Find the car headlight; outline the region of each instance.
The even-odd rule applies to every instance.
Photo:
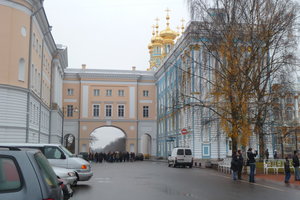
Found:
[[[68,175],[72,177],[73,176],[75,176],[75,173],[73,172],[68,172]]]

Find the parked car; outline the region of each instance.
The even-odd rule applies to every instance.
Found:
[[[89,156],[88,152],[81,152],[77,155],[87,161],[89,161]]]
[[[137,153],[136,157],[135,155],[135,160],[143,161],[144,159],[144,155],[141,153]]]
[[[189,166],[189,168],[192,168],[193,164],[193,159],[192,152],[190,148],[174,148],[172,151],[171,155],[169,155],[168,160],[168,165],[169,167],[174,166],[172,167],[180,166],[184,166],[182,167]]]
[[[90,163],[83,159],[74,155],[70,152],[66,148],[59,144],[38,144],[22,143],[24,144],[18,143],[11,144],[7,143],[1,143],[0,146],[8,146],[22,148],[26,148],[39,149],[45,156],[48,160],[52,166],[60,167],[69,169],[75,172],[77,177],[77,181],[88,181],[93,175],[93,171],[92,173]]]
[[[52,167],[56,175],[59,179],[63,179],[66,183],[72,186],[75,186],[77,183],[77,177],[75,172],[69,169],[58,167],[52,166],[54,167]]]
[[[42,153],[38,150],[21,150],[17,148],[9,147],[0,147],[0,199],[11,200],[40,200],[44,199],[51,200],[63,200],[63,195],[62,191],[60,187],[60,183],[57,178],[53,170],[48,161]]]

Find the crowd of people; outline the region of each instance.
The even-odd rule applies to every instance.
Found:
[[[126,151],[124,152],[114,151],[116,152],[110,152],[106,153],[102,152],[94,152],[96,153],[91,152],[89,153],[88,158],[89,160],[94,162],[97,163],[102,163],[103,161],[108,162],[125,162],[134,161],[136,156],[134,152],[130,152],[130,153]]]
[[[258,154],[257,150],[253,152],[253,148],[249,148],[247,152],[247,160],[245,163],[241,150],[235,151],[233,152],[232,157],[231,164],[232,176],[233,180],[242,179],[242,173],[243,167],[244,165],[249,166],[250,170],[249,177],[249,182],[250,182],[254,183],[255,181],[256,157]],[[300,181],[300,177],[299,166],[300,165],[299,161],[298,152],[294,150],[294,155],[292,159],[292,164],[294,168],[295,176],[295,181]],[[290,166],[290,162],[288,157],[285,157],[284,167],[285,177],[285,183],[289,183],[289,181],[291,174]],[[265,152],[266,159],[269,159],[269,155],[268,148]],[[278,159],[276,150],[274,153],[274,159]]]

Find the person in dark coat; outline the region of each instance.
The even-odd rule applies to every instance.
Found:
[[[266,159],[268,160],[269,158],[269,153],[268,149],[266,149],[265,154]]]
[[[289,161],[287,156],[285,159],[284,167],[285,173],[285,183],[289,183],[289,180],[291,175]]]
[[[275,149],[274,152],[274,159],[278,159],[277,151]]]
[[[242,180],[242,176],[240,175],[242,175],[242,171],[244,162],[244,159],[242,155],[242,151],[240,150],[238,150],[238,155],[237,153],[238,159],[238,179],[241,180]]]
[[[254,175],[255,177],[255,173],[256,163],[255,158],[257,155],[258,154],[256,150],[254,154],[252,151],[252,148],[249,148],[247,152],[248,162],[250,167],[249,182],[255,183],[253,182],[255,182]]]
[[[237,180],[238,168],[239,163],[238,158],[236,151],[234,151],[232,155],[231,168],[230,168],[232,171],[232,176],[233,180]]]
[[[298,152],[296,151],[294,151],[293,162],[294,169],[295,173],[295,181],[300,181],[300,177],[299,166],[300,162],[299,164]]]

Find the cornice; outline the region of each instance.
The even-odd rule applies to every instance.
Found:
[[[142,80],[146,80],[155,81],[154,72],[145,71],[141,71],[121,70],[115,70],[85,69],[86,70],[78,69],[66,69],[65,72],[65,78],[74,78],[89,79],[93,79],[93,78],[97,79],[101,78],[102,79],[123,79],[139,81]]]

